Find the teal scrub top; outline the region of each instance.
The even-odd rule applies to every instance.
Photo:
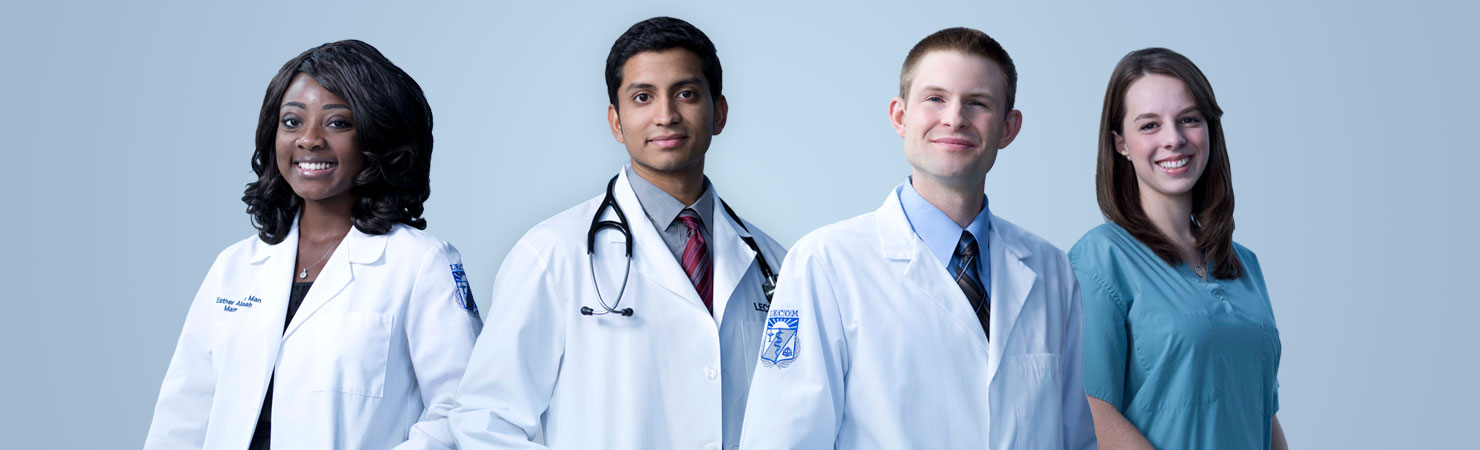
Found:
[[[1254,253],[1235,242],[1236,254],[1246,270],[1240,279],[1203,281],[1186,263],[1171,267],[1122,227],[1109,223],[1090,230],[1068,253],[1083,294],[1083,379],[1086,393],[1117,408],[1156,448],[1187,449],[1267,449],[1270,445],[1272,417],[1279,409],[1276,377],[1282,348],[1262,273]]]

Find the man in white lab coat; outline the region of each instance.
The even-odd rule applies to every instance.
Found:
[[[901,94],[890,102],[890,117],[913,170],[910,180],[894,189],[877,211],[812,231],[792,248],[770,311],[742,435],[746,449],[940,449],[963,448],[1022,449],[1083,449],[1095,447],[1094,431],[1081,382],[1080,292],[1064,253],[1042,239],[990,213],[983,188],[998,151],[1015,139],[1023,119],[1013,107],[1017,71],[999,43],[978,30],[953,27],[928,36],[911,50],[901,72]]]
[[[549,449],[731,449],[737,446],[750,379],[755,367],[770,290],[785,250],[726,206],[703,173],[706,150],[724,125],[728,106],[721,92],[721,68],[713,45],[699,29],[679,19],[660,17],[635,24],[616,41],[606,62],[611,134],[628,149],[630,164],[605,185],[607,192],[536,225],[510,250],[495,280],[488,323],[476,346],[449,421],[460,448],[536,448],[540,430]]]

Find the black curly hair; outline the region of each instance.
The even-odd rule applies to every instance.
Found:
[[[278,170],[275,145],[282,99],[293,78],[300,73],[310,76],[328,91],[347,101],[356,123],[356,142],[364,158],[364,168],[354,179],[351,193],[357,199],[352,211],[352,220],[356,228],[367,234],[386,234],[397,222],[423,230],[428,222],[421,216],[430,193],[429,171],[433,145],[432,113],[421,88],[410,76],[367,43],[357,40],[342,40],[309,49],[286,63],[270,82],[265,95],[256,132],[256,146],[251,166],[259,179],[248,184],[242,198],[260,238],[270,244],[280,243],[289,232],[302,203]]]

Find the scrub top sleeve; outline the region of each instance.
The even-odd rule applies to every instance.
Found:
[[[556,286],[566,274],[564,268],[554,266],[549,255],[544,254],[528,241],[551,242],[555,237],[526,236],[514,246],[504,260],[494,281],[489,303],[491,314],[468,362],[468,370],[461,382],[450,420],[452,433],[461,449],[532,449],[545,447],[533,442],[543,415],[549,407],[559,373],[565,344],[566,319],[578,313],[566,300],[572,296]]]
[[[1086,394],[1109,403],[1118,410],[1124,411],[1125,406],[1123,397],[1129,361],[1131,357],[1128,345],[1127,310],[1122,298],[1115,288],[1102,281],[1097,266],[1075,258],[1074,270],[1081,287],[1083,311],[1083,383]]]
[[[741,438],[741,448],[833,448],[843,415],[845,388],[843,375],[847,369],[847,347],[832,277],[818,252],[799,243],[791,252],[780,274],[762,338],[760,360],[756,366],[749,395]]]
[[[228,251],[221,254],[212,266],[192,302],[174,353],[163,381],[144,448],[199,448],[203,446],[214,393],[216,377],[212,361],[213,321],[221,307],[214,302],[225,271],[223,265]]]
[[[482,325],[474,307],[468,308],[463,305],[474,300],[467,290],[468,280],[462,268],[460,255],[454,247],[444,242],[438,242],[425,253],[415,275],[416,279],[407,305],[405,329],[409,355],[425,408],[419,422],[412,426],[406,442],[395,448],[404,449],[455,448],[447,419],[453,404],[453,398]]]

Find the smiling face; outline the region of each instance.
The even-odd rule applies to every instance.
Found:
[[[297,195],[306,201],[319,202],[344,199],[349,196],[355,178],[363,168],[364,160],[357,144],[354,118],[347,102],[321,86],[313,77],[301,73],[296,75],[284,94],[280,109],[276,138],[276,161],[279,171]]]
[[[1114,134],[1116,150],[1132,163],[1142,197],[1153,195],[1171,199],[1187,198],[1207,165],[1209,144],[1208,129],[1205,119],[1196,102],[1184,83],[1176,77],[1158,74],[1149,74],[1133,82],[1126,91],[1124,103],[1126,113],[1121,125],[1122,132]]]
[[[608,118],[613,136],[626,147],[635,169],[642,171],[667,172],[702,172],[704,157],[713,135],[719,134],[724,125],[728,106],[722,96],[717,99],[711,97],[700,59],[688,50],[672,49],[658,52],[641,52],[628,59],[622,67],[622,83],[617,92],[618,105],[609,105]]]
[[[992,168],[998,150],[1011,143],[1021,126],[1021,113],[1005,110],[1007,82],[1005,74],[999,65],[985,58],[948,50],[927,53],[915,66],[907,98],[895,97],[890,104],[890,116],[894,129],[904,140],[906,158],[912,166],[916,182],[929,182],[949,186],[976,186],[983,183],[985,174]]]

